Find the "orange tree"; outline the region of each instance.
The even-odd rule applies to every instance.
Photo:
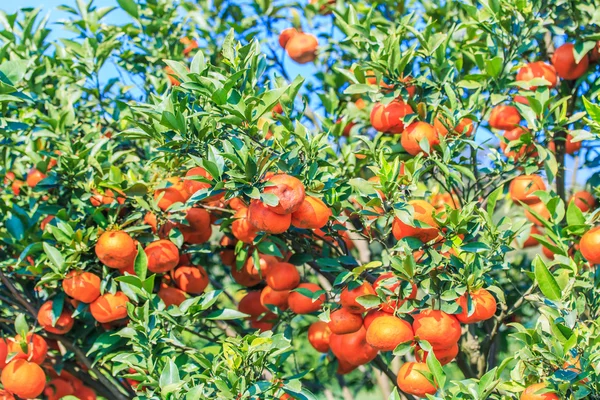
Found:
[[[122,0],[105,9],[80,0],[60,8],[69,15],[55,40],[39,10],[25,9],[15,15],[1,14],[0,86],[3,189],[0,195],[1,398],[96,399],[311,399],[315,398],[564,399],[599,398],[600,378],[598,273],[600,228],[595,228],[600,107],[596,106],[598,49],[597,4],[592,1],[392,1],[314,1],[309,4],[264,0],[200,2],[141,0]],[[113,24],[113,14],[127,15],[128,23]]]

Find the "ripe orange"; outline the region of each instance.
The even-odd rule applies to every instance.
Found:
[[[537,393],[547,388],[546,383],[538,383],[529,386],[525,389],[521,395],[520,400],[559,400],[559,398],[556,394],[552,393]]]
[[[540,235],[544,233],[543,232],[535,226],[532,226],[530,231],[530,235],[525,242],[523,244],[523,248],[535,247],[535,246],[539,245],[539,241],[532,236],[531,235],[534,234]]]
[[[35,168],[32,168],[28,173],[27,175],[26,182],[28,186],[32,188],[36,186],[41,181],[47,177],[48,176]]]
[[[253,274],[247,270],[249,269],[242,267],[239,271],[235,264],[231,269],[231,274],[235,282],[243,286],[251,287],[256,285],[262,281],[261,277],[257,274]]]
[[[179,306],[181,303],[187,299],[186,293],[179,289],[172,287],[166,286],[168,285],[163,284],[159,290],[157,294],[160,299],[164,302],[167,308],[171,306],[171,305],[175,305]]]
[[[392,232],[397,241],[407,237],[414,237],[426,243],[436,238],[439,234],[438,225],[433,216],[435,212],[434,206],[423,200],[413,200],[408,202],[414,209],[413,219],[416,225],[420,223],[423,227],[417,226],[410,226],[401,221],[398,217],[394,219],[392,227]]]
[[[412,107],[408,104],[401,100],[394,100],[388,104],[376,103],[373,107],[370,114],[370,122],[374,129],[381,132],[394,134],[398,134],[403,132],[405,128],[403,118],[408,115],[414,113]]]
[[[95,207],[99,207],[102,205],[107,205],[111,204],[116,201],[120,204],[124,204],[125,200],[124,194],[122,192],[118,192],[123,196],[115,196],[114,192],[110,189],[106,189],[103,194],[94,189],[92,191],[93,195],[90,198],[90,203]]]
[[[143,220],[144,223],[150,226],[153,233],[156,233],[158,229],[158,222],[156,214],[152,212],[147,212],[144,217]]]
[[[295,35],[292,35],[287,42],[285,48],[291,59],[298,63],[303,64],[313,61],[316,57],[316,53],[318,45],[318,39],[313,35],[299,32]]]
[[[258,253],[258,258],[259,262],[258,269],[255,263],[253,256],[249,256],[241,269],[244,269],[247,274],[255,278],[262,279],[266,278],[270,273],[272,267],[280,261],[276,257],[269,255]],[[281,289],[275,289],[278,290],[283,290]]]
[[[593,264],[600,264],[600,226],[588,230],[582,237],[579,244],[580,249],[581,253],[586,260]]]
[[[540,176],[536,175],[521,175],[512,180],[509,187],[509,192],[512,199],[515,203],[521,202],[530,205],[539,202],[539,197],[535,196],[534,192],[541,190],[546,190],[546,186]]]
[[[290,290],[280,290],[282,291],[275,290],[269,286],[265,286],[261,292],[260,299],[262,305],[265,306],[270,305],[278,308],[282,310],[287,310],[288,306],[288,301],[290,293]]]
[[[294,291],[289,294],[288,302],[290,310],[297,314],[306,314],[318,311],[326,299],[325,293],[320,294],[318,298],[313,301],[311,297],[306,296],[300,292]],[[298,285],[297,289],[303,289],[313,293],[315,293],[322,290],[321,287],[313,283],[303,283]]]
[[[551,61],[557,73],[562,79],[569,80],[576,80],[585,74],[589,65],[589,58],[587,54],[581,59],[579,63],[576,63],[575,59],[574,48],[575,46],[571,43],[567,43],[556,49]]]
[[[137,247],[135,242],[128,233],[121,231],[105,231],[99,238],[95,248],[95,252],[99,260],[105,265],[111,268],[122,269],[133,266],[137,253]]]
[[[446,205],[452,209],[457,209],[460,204],[459,200],[455,193],[449,194],[451,193],[437,193],[432,196],[430,203],[435,209],[436,213],[444,213],[446,210]]]
[[[456,358],[459,352],[459,347],[457,342],[449,348],[433,348],[433,352],[436,358],[440,363],[441,365],[445,365],[449,363]],[[428,356],[428,352],[423,350],[417,345],[415,349],[415,358],[417,362],[425,362]]]
[[[169,240],[163,240],[165,239],[155,241],[147,245],[144,251],[147,257],[147,266],[149,271],[156,273],[160,273],[167,272],[175,268],[179,262],[179,249]]]
[[[358,331],[343,335],[331,334],[330,339],[330,347],[332,352],[338,359],[343,360],[352,365],[357,366],[366,364],[373,360],[379,352],[369,344],[366,339],[366,330],[362,326]]]
[[[583,212],[586,212],[596,207],[596,202],[594,196],[589,192],[584,190],[574,193],[569,202],[573,201],[578,208]]]
[[[44,390],[44,394],[48,400],[59,400],[66,396],[73,395],[75,394],[75,390],[71,383],[66,380],[58,378],[59,379],[54,379],[48,382]]]
[[[408,362],[401,366],[397,376],[397,382],[399,389],[405,393],[420,397],[426,397],[427,394],[435,394],[437,390],[437,385],[433,385],[421,372],[430,373],[426,363]]]
[[[524,157],[536,157],[538,154],[536,147],[533,143],[527,144],[522,143],[520,144],[512,144],[509,150],[508,145],[515,141],[519,141],[522,135],[529,133],[529,132],[525,127],[518,126],[511,130],[505,131],[500,141],[500,146],[506,157],[516,160],[521,159]]]
[[[251,291],[246,294],[238,303],[238,310],[243,313],[250,315],[252,317],[257,317],[264,313],[268,312],[268,309],[262,304],[261,299],[261,292],[257,291]]]
[[[127,305],[130,301],[123,292],[118,291],[114,294],[110,293],[106,293],[90,304],[90,311],[93,317],[100,323],[106,323],[119,320],[127,317]]]
[[[3,389],[0,389],[0,400],[15,400],[15,398],[12,394],[7,391]]]
[[[338,358],[337,357],[338,367],[335,372],[339,375],[344,375],[349,373],[356,369],[358,366],[350,364],[350,363],[342,359]]]
[[[285,174],[278,174],[273,176],[267,181],[267,185],[264,189],[264,193],[274,194],[279,200],[279,204],[274,207],[269,206],[270,210],[280,215],[290,214],[298,210],[305,198],[305,191],[304,186],[300,180],[292,176]]]
[[[170,66],[166,66],[164,69],[164,71],[167,75],[170,82],[173,86],[178,86],[180,85],[180,81],[176,78],[175,73],[175,72]]]
[[[342,307],[352,313],[360,314],[366,311],[366,308],[357,302],[357,298],[362,296],[369,295],[376,295],[376,293],[372,286],[369,282],[363,282],[363,284],[350,290],[347,287],[343,289],[340,296],[340,300]]]
[[[17,359],[10,362],[2,371],[0,379],[5,389],[11,393],[16,395],[24,399],[31,399],[36,398],[43,392],[46,382],[46,377],[44,372],[40,366],[22,359]]]
[[[498,105],[493,108],[488,121],[490,126],[495,129],[507,130],[511,130],[515,128],[519,124],[521,120],[521,116],[517,108],[513,106],[507,105]]]
[[[546,63],[542,61],[536,61],[528,64],[524,66],[518,71],[516,79],[518,81],[527,82],[535,78],[543,78],[548,82],[548,86],[552,88],[556,87],[558,80],[555,68],[553,66]],[[528,89],[535,90],[538,86],[529,86]]]
[[[280,234],[288,230],[290,226],[292,218],[292,214],[282,215],[278,214],[271,210],[271,208],[259,200],[253,200],[248,209],[248,220],[253,227],[257,230],[273,234]]]
[[[90,303],[100,296],[100,291],[101,279],[93,273],[80,271],[70,271],[62,282],[62,286],[65,293],[69,296],[84,303]]]
[[[332,213],[328,206],[320,199],[315,197],[306,196],[299,208],[291,215],[292,217],[291,222],[294,227],[305,229],[319,229],[326,225]]]
[[[433,125],[420,121],[411,123],[402,133],[401,138],[401,144],[405,151],[411,155],[414,156],[421,153],[430,154],[434,147],[440,143],[439,135]],[[425,140],[429,143],[429,151],[422,150],[420,143]]]
[[[195,40],[186,37],[182,37],[180,40],[181,43],[186,46],[183,51],[183,55],[187,55],[195,49],[199,47],[198,42]]]
[[[234,220],[231,226],[232,234],[239,240],[250,245],[257,236],[257,229],[249,222],[248,217],[248,208],[244,207],[239,208],[233,216]]]
[[[207,210],[200,208],[189,208],[186,213],[187,226],[183,224],[177,224],[178,229],[180,230],[186,243],[191,244],[201,244],[207,242],[210,238],[212,233],[211,220],[211,216]]]
[[[16,335],[14,339],[8,341],[7,350],[8,354],[15,353],[12,359],[22,359],[41,365],[46,358],[48,350],[48,346],[44,338],[36,334],[30,333],[27,334],[25,341],[28,351],[26,355],[21,348],[22,337],[20,335]]]
[[[53,303],[51,300],[43,304],[38,311],[37,319],[40,326],[48,332],[61,335],[69,332],[72,328],[74,324],[74,321],[70,313],[64,308],[61,314],[53,325],[52,311]]]
[[[318,321],[311,324],[308,330],[308,340],[315,350],[322,353],[326,353],[329,351],[330,345],[329,345],[331,333],[332,333],[327,323],[322,321]]]
[[[6,363],[6,359],[8,354],[8,347],[6,342],[4,338],[0,338],[0,370],[5,367]]]
[[[368,329],[374,320],[380,317],[390,315],[390,313],[377,309],[372,309],[367,312],[364,317],[363,323],[364,327],[368,330]]]
[[[546,206],[546,204],[541,201],[539,201],[529,205],[530,208],[538,214],[539,214],[542,220],[550,220],[551,216],[550,212]],[[543,226],[542,222],[535,217],[529,210],[525,210],[525,215],[527,219],[533,223],[538,226]]]
[[[292,264],[284,262],[277,262],[272,265],[266,278],[266,282],[272,289],[280,291],[281,290],[291,290],[298,286],[300,282],[300,275],[296,267]]]
[[[95,393],[91,388],[84,386],[81,387],[76,389],[77,396],[79,400],[96,400],[97,398],[96,394]]]
[[[289,40],[294,36],[299,33],[297,29],[293,27],[291,28],[287,28],[282,31],[281,32],[278,40],[281,47],[285,49],[286,46]]]
[[[397,280],[393,282],[394,278],[394,274],[390,271],[379,276],[373,284],[373,289],[376,291],[378,287],[382,287],[386,289],[395,294],[397,294],[399,286],[401,285],[401,281]],[[417,295],[417,288],[415,284],[411,283],[412,288],[410,294],[404,298],[399,298],[394,301],[391,296],[387,296],[387,301],[380,306],[381,310],[390,313],[394,313],[395,309],[402,306],[406,301],[408,299],[415,299]]]
[[[167,179],[170,185],[165,188],[157,189],[154,194],[154,200],[159,202],[157,204],[160,209],[164,211],[168,209],[172,204],[177,203],[185,203],[189,199],[190,195],[186,190],[184,181],[177,177],[172,177]]]
[[[173,271],[173,279],[178,288],[190,294],[196,294],[198,295],[204,292],[209,283],[209,278],[207,273],[203,267],[199,266],[181,266]]]
[[[572,135],[568,134],[566,138],[564,139],[564,143],[565,153],[568,154],[573,154],[580,150],[582,146],[582,141],[578,141],[576,142],[572,140],[574,139]],[[555,153],[556,149],[556,145],[555,140],[551,140],[548,144],[548,148],[551,152]]]
[[[335,334],[346,334],[355,332],[359,330],[363,325],[363,319],[360,314],[356,314],[349,312],[346,308],[341,308],[334,311],[330,314],[330,321],[328,324],[330,331]]]
[[[463,134],[467,137],[471,136],[474,130],[474,121],[468,118],[462,118],[454,128],[452,128],[452,133],[459,134]],[[450,122],[442,122],[444,117],[437,117],[434,121],[433,125],[438,135],[442,136],[446,136],[449,132],[448,127]]]
[[[187,192],[190,196],[194,194],[198,191],[203,189],[207,189],[211,187],[210,183],[203,182],[191,179],[184,179],[183,186]],[[212,181],[213,178],[204,168],[200,167],[194,167],[186,172],[185,177],[187,178],[196,176],[200,176]]]
[[[418,340],[424,340],[429,342],[432,347],[439,348],[448,348],[457,343],[461,336],[461,327],[459,322],[456,317],[439,310],[428,309],[422,311],[414,316],[413,328],[415,336]]]
[[[462,324],[469,324],[487,320],[493,317],[496,311],[497,305],[496,301],[492,294],[485,289],[481,288],[469,294],[474,310],[472,315],[468,316],[468,305],[467,294],[464,294],[457,300],[462,310],[461,314],[455,314],[455,316]]]
[[[392,351],[401,343],[412,341],[414,338],[414,333],[411,325],[406,321],[392,315],[388,315],[374,319],[367,330],[366,340],[371,346],[380,351]]]

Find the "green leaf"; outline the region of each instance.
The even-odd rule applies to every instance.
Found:
[[[501,57],[500,56],[496,56],[490,60],[486,60],[486,70],[487,72],[490,76],[495,78],[495,77],[499,76],[502,71],[503,61]]]
[[[441,365],[435,356],[433,351],[429,351],[427,356],[426,363],[431,373],[433,374],[434,380],[438,387],[443,388],[445,385],[446,380],[446,376],[443,370]]]
[[[586,110],[592,119],[596,122],[600,123],[600,106],[596,104],[591,103],[584,95],[583,98],[583,102]]]
[[[567,225],[571,226],[585,225],[585,217],[580,209],[576,205],[574,201],[571,201],[568,206],[567,213],[566,218],[567,216]]]
[[[117,0],[117,2],[122,9],[128,13],[128,14],[137,19],[139,17],[139,13],[138,6],[134,0]]]
[[[138,252],[134,262],[134,270],[137,276],[142,281],[146,279],[147,271],[147,256],[141,245],[138,242]]]
[[[29,333],[29,327],[27,323],[25,315],[21,313],[19,313],[15,319],[15,323],[14,324],[16,332],[23,338],[25,338],[27,334],[28,331]]]
[[[45,243],[44,241],[43,246],[44,251],[48,258],[57,269],[61,272],[65,262],[64,258],[60,252],[56,248],[51,246],[46,242]]]
[[[176,390],[180,386],[181,380],[179,375],[179,371],[176,365],[173,360],[169,360],[163,369],[163,370],[159,379],[159,384],[161,388],[161,394],[164,396]]]
[[[535,279],[539,286],[542,293],[549,299],[553,301],[557,301],[561,299],[562,295],[560,288],[555,278],[550,271],[549,271],[541,257],[537,255],[533,262],[534,268]]]
[[[223,309],[217,310],[211,313],[204,318],[214,320],[227,320],[238,319],[247,317],[247,314],[242,313],[236,310],[225,308],[227,309]]]

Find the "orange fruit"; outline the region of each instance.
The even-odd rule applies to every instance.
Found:
[[[336,373],[340,375],[344,375],[349,373],[356,369],[358,366],[350,364],[350,363],[342,359],[338,358],[337,357],[338,367]]]
[[[101,279],[93,273],[80,271],[70,271],[62,282],[62,286],[64,291],[68,296],[84,303],[90,303],[100,296],[100,291]]]
[[[47,215],[40,223],[40,228],[43,232],[45,229],[45,227],[56,217],[53,215]]]
[[[313,61],[316,57],[316,53],[318,45],[318,39],[313,35],[299,32],[296,34],[291,36],[286,43],[285,49],[291,59],[298,63],[303,64]]]
[[[433,310],[429,309],[422,311],[414,316],[413,328],[415,336],[418,340],[423,340],[428,341],[431,346],[435,348],[448,348],[457,343],[461,336],[461,327],[459,322],[456,317],[439,310]]]
[[[251,291],[246,294],[238,303],[238,310],[243,313],[250,315],[252,317],[257,317],[264,313],[268,312],[268,309],[262,304],[261,299],[261,292],[257,291]]]
[[[308,330],[308,340],[315,350],[322,353],[327,353],[330,347],[329,343],[331,334],[332,333],[327,323],[322,321],[318,321],[311,324]]]
[[[37,319],[40,326],[48,332],[61,335],[69,332],[72,328],[74,324],[74,321],[70,313],[64,308],[63,309],[55,324],[53,326],[53,315],[52,311],[53,303],[51,300],[43,304],[38,311]]]
[[[26,182],[28,186],[32,188],[36,186],[41,181],[47,177],[48,176],[35,168],[32,168],[28,173],[27,175]]]
[[[128,233],[121,231],[105,231],[99,238],[95,248],[95,252],[101,263],[111,268],[122,269],[133,266],[137,253],[137,246],[135,242]]]
[[[292,264],[284,262],[277,262],[272,265],[266,278],[266,282],[272,289],[280,291],[283,290],[291,290],[298,286],[300,282],[300,275],[296,267]]]
[[[469,294],[474,310],[472,315],[468,316],[468,306],[467,293],[459,297],[458,302],[462,310],[461,314],[454,314],[458,321],[464,324],[469,324],[487,320],[493,317],[496,311],[497,305],[496,300],[490,292],[485,289],[481,288]]]
[[[153,233],[156,233],[158,229],[158,222],[156,214],[155,214],[151,212],[147,212],[144,217],[143,221],[145,224],[150,226]]]
[[[593,264],[600,264],[600,226],[588,230],[580,239],[579,246],[581,253],[586,260]]]
[[[66,380],[58,378],[59,379],[54,379],[47,383],[44,390],[44,394],[48,400],[59,400],[66,396],[73,395],[75,394],[75,390],[71,383]]]
[[[570,354],[572,353],[568,353],[567,357],[567,361],[565,361],[562,367],[564,369],[572,371],[578,374],[582,373],[581,368],[581,363],[579,357],[575,358]],[[581,380],[579,381],[584,384],[589,382],[589,378],[585,378]]]
[[[342,335],[339,335],[332,333],[330,337],[330,346],[331,350],[336,357],[347,362],[352,365],[357,366],[366,364],[373,360],[379,352],[369,344],[366,339],[366,330],[362,326],[358,331]]]
[[[363,325],[363,319],[361,315],[352,313],[345,308],[341,308],[334,311],[330,314],[330,320],[328,324],[330,331],[335,334],[346,334],[355,332],[359,330]]]
[[[288,306],[288,301],[290,293],[290,290],[280,290],[282,291],[275,290],[269,286],[265,286],[261,292],[260,299],[262,305],[265,306],[270,305],[278,308],[282,310],[287,310]]]
[[[7,391],[3,389],[0,389],[0,400],[15,400],[15,398],[12,394]]]
[[[535,246],[539,245],[539,241],[532,236],[531,235],[534,234],[540,235],[544,233],[543,232],[535,226],[532,226],[530,231],[530,235],[528,238],[523,244],[523,248],[535,247]]]
[[[154,200],[159,202],[157,204],[160,209],[164,211],[168,209],[172,204],[177,203],[185,203],[189,199],[190,195],[185,188],[185,183],[180,178],[176,177],[172,177],[167,179],[166,180],[170,183],[168,187],[157,189],[154,194]]]
[[[392,272],[388,272],[379,276],[373,284],[373,289],[376,291],[380,286],[386,289],[395,294],[397,294],[399,288],[402,282],[401,280],[392,281],[396,278]],[[387,296],[387,301],[380,306],[381,310],[390,313],[394,313],[395,309],[402,306],[406,301],[408,299],[415,299],[417,295],[417,286],[413,283],[411,283],[412,288],[410,294],[404,298],[399,298],[394,301],[391,296]]]
[[[298,210],[295,211],[291,216],[291,224],[295,227],[303,229],[319,229],[326,225],[332,213],[328,206],[320,199],[312,196],[306,196],[303,201]]]
[[[445,365],[449,363],[456,358],[459,352],[459,348],[458,343],[456,343],[448,348],[433,348],[433,352],[436,358],[440,363],[441,365]],[[423,350],[418,346],[416,346],[415,353],[415,358],[417,362],[425,362],[428,356],[428,352]]]
[[[173,271],[173,279],[178,288],[190,294],[194,294],[198,295],[203,293],[209,283],[208,275],[204,268],[200,266],[181,266]]]
[[[356,314],[360,314],[366,311],[366,308],[357,302],[357,298],[362,296],[371,295],[376,295],[376,293],[372,286],[369,282],[363,282],[361,285],[350,290],[347,287],[343,289],[340,296],[340,300],[341,306],[350,312]]]
[[[525,389],[521,395],[520,400],[559,400],[559,398],[556,394],[552,393],[538,393],[541,391],[546,389],[547,387],[546,383],[538,383],[529,386]]]
[[[15,336],[14,340],[8,341],[7,350],[8,354],[15,353],[12,359],[23,359],[41,365],[46,358],[48,350],[48,346],[44,338],[36,334],[30,333],[27,334],[25,341],[28,351],[26,355],[21,348],[22,337],[19,335]]]
[[[232,234],[239,240],[250,245],[257,236],[257,229],[249,222],[248,217],[248,208],[244,207],[239,208],[233,216],[234,220],[231,226]]]
[[[460,202],[456,194],[444,193],[437,193],[432,196],[430,203],[435,209],[436,213],[442,213],[446,211],[446,205],[452,209],[456,209],[460,206]]]
[[[183,55],[187,55],[195,49],[199,47],[198,42],[195,40],[185,37],[184,37],[180,39],[180,42],[186,46],[183,51]]]
[[[176,305],[178,306],[182,303],[187,299],[186,293],[182,290],[172,287],[166,285],[162,285],[157,294],[160,299],[164,302],[167,308],[172,305]]]
[[[298,210],[305,198],[305,193],[304,186],[300,180],[292,176],[285,174],[278,174],[273,176],[267,181],[267,185],[264,189],[264,193],[274,194],[279,200],[279,204],[273,207],[269,206],[270,209],[277,214],[285,215],[286,214],[290,214]]]
[[[405,151],[411,155],[414,156],[421,153],[430,154],[434,146],[438,145],[440,142],[439,136],[434,126],[428,123],[420,121],[417,121],[410,124],[401,134],[401,144]],[[429,149],[427,152],[421,148],[420,143],[425,139],[429,144]]]
[[[576,141],[578,142],[573,141],[573,135],[568,134],[564,140],[564,148],[566,154],[573,154],[580,150],[582,146],[582,141]],[[551,152],[555,153],[556,149],[556,145],[555,140],[551,140],[548,144],[548,148]]]
[[[116,201],[120,204],[124,204],[125,200],[125,195],[121,192],[118,193],[122,196],[117,197],[111,189],[104,190],[104,194],[102,194],[95,189],[94,188],[93,194],[90,198],[90,202],[94,207],[98,207],[102,205],[108,205],[113,203]]]
[[[363,322],[364,327],[368,330],[368,329],[374,320],[380,317],[390,315],[390,313],[377,309],[372,309],[367,312],[364,317]]]
[[[6,359],[8,354],[8,347],[6,342],[4,338],[0,338],[0,370],[5,367],[6,363]]]
[[[147,257],[147,266],[149,271],[156,273],[160,273],[167,272],[175,268],[179,262],[179,249],[169,240],[157,240],[147,245],[144,251]]]
[[[370,121],[373,128],[380,132],[396,134],[403,132],[405,128],[403,118],[408,115],[414,113],[414,112],[411,106],[401,100],[394,100],[388,104],[376,103],[373,107],[370,114]]]
[[[397,376],[397,384],[401,391],[405,393],[420,397],[426,397],[427,394],[434,395],[437,391],[437,385],[432,384],[421,372],[430,373],[426,363],[412,362],[407,362],[401,366]]]
[[[130,301],[123,292],[118,291],[114,294],[110,293],[106,293],[90,304],[90,311],[93,317],[100,323],[106,323],[119,320],[127,317],[127,305]]]
[[[528,64],[524,66],[518,71],[516,79],[518,81],[527,82],[535,78],[542,78],[548,82],[548,86],[552,88],[556,87],[558,80],[555,68],[553,66],[546,63],[542,61],[536,61]],[[535,90],[538,86],[529,86],[528,89]]]
[[[414,333],[410,323],[392,315],[388,315],[374,319],[367,330],[366,339],[371,346],[380,351],[393,351],[399,344],[411,341],[414,339]]]
[[[170,82],[173,86],[178,86],[180,85],[180,81],[175,77],[175,72],[170,66],[166,66],[164,69],[164,71],[167,75],[168,78]]]
[[[474,130],[474,121],[468,118],[462,118],[455,127],[452,128],[452,132],[456,134],[463,134],[467,137],[471,136]],[[434,121],[433,125],[438,135],[442,136],[446,136],[449,132],[448,127],[450,122],[443,122],[443,117],[437,117]]]
[[[17,359],[10,362],[2,371],[0,379],[4,387],[4,389],[17,396],[24,399],[30,399],[37,398],[44,390],[46,382],[46,377],[44,372],[40,366],[34,363],[21,359]]]
[[[249,272],[247,268],[242,267],[239,271],[235,265],[231,269],[231,274],[235,282],[242,286],[251,287],[256,285],[262,281],[261,277],[257,273],[256,275]]]
[[[521,116],[517,108],[513,106],[507,105],[498,105],[493,108],[488,121],[491,128],[505,130],[511,130],[518,126],[521,120]]]
[[[288,301],[290,310],[297,314],[306,314],[318,311],[327,298],[324,293],[319,295],[319,297],[314,300],[310,297],[305,296],[302,292],[292,291],[289,296]],[[321,287],[313,283],[302,283],[295,289],[301,289],[314,293],[322,290]]]
[[[212,233],[211,218],[209,212],[201,208],[189,208],[186,213],[186,218],[187,224],[179,223],[175,225],[179,229],[183,236],[184,242],[191,244],[201,244],[207,242],[210,238]]]
[[[207,189],[211,187],[210,183],[203,182],[191,179],[184,179],[183,186],[186,191],[190,196],[194,194],[198,191],[203,189]],[[200,176],[212,181],[213,178],[204,168],[200,167],[194,167],[186,172],[185,177],[187,178],[196,176]]]
[[[546,186],[540,176],[536,175],[522,175],[513,179],[509,187],[509,192],[512,199],[517,204],[520,202],[530,205],[540,201],[538,197],[534,195],[534,192],[541,190],[546,190]]]
[[[569,202],[574,202],[577,207],[583,212],[586,212],[596,207],[596,202],[594,196],[589,192],[584,190],[574,193]]]
[[[574,48],[575,46],[571,43],[565,43],[565,44],[556,49],[552,57],[552,64],[560,78],[567,80],[576,80],[585,74],[589,65],[589,58],[587,54],[581,59],[579,63],[576,63],[575,59]]]
[[[244,269],[246,273],[254,278],[262,279],[267,277],[270,273],[272,267],[279,262],[277,258],[273,256],[264,254],[258,253],[258,258],[259,262],[258,269],[255,263],[254,256],[249,256],[241,269]],[[278,290],[283,290],[281,289],[275,289]]]
[[[549,220],[551,217],[551,215],[545,204],[541,201],[528,205],[530,208],[542,217],[543,220]],[[527,219],[533,223],[538,226],[543,226],[542,222],[535,217],[529,210],[525,209],[525,215]]]
[[[299,33],[297,29],[292,27],[293,28],[287,28],[282,31],[281,32],[278,40],[281,47],[285,49],[286,46],[289,40],[294,36]]]
[[[519,141],[522,135],[530,133],[527,129],[520,126],[518,126],[513,129],[505,131],[500,141],[500,146],[506,157],[511,158],[514,160],[522,159],[524,157],[536,157],[538,154],[536,147],[533,143],[527,144],[522,143],[518,144],[510,142]],[[511,145],[510,150],[508,147],[510,143]]]
[[[396,217],[393,222],[392,228],[392,232],[397,241],[407,237],[414,237],[426,243],[436,238],[439,234],[438,225],[433,216],[435,212],[434,206],[423,200],[412,200],[408,202],[414,209],[413,220],[415,221],[415,225],[420,224],[423,226],[411,226],[406,224]]]
[[[280,234],[288,230],[290,226],[292,218],[291,214],[283,215],[278,214],[271,210],[271,208],[259,200],[253,200],[248,209],[248,220],[253,227],[258,231],[274,234]]]
[[[81,388],[76,389],[77,396],[79,400],[95,400],[98,398],[97,397],[95,393],[91,388],[85,386],[79,387]]]

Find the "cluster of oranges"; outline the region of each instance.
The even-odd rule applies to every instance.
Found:
[[[16,396],[23,399],[36,398],[42,394],[49,400],[58,400],[71,394],[81,400],[96,400],[96,392],[84,385],[81,380],[64,370],[58,373],[48,358],[49,345],[54,346],[59,349],[55,341],[48,341],[41,336],[30,332],[24,338],[17,334],[14,338],[0,339],[0,368],[2,372],[0,379],[4,388],[0,393],[0,399],[9,400],[14,400]],[[47,382],[47,374],[51,378]]]

